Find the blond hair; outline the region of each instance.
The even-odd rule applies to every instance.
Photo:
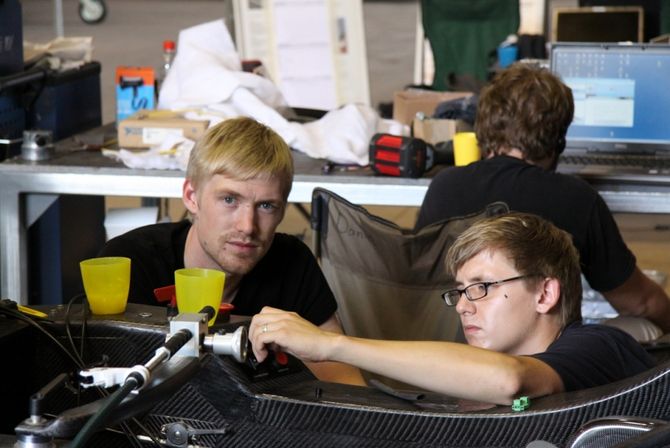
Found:
[[[202,138],[197,142],[190,155],[186,175],[196,188],[216,174],[228,176],[240,180],[277,178],[281,182],[283,198],[287,199],[291,189],[294,171],[292,155],[287,144],[275,131],[251,118],[242,117],[226,120],[210,128]]]

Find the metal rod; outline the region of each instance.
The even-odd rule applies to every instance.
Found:
[[[40,80],[44,78],[47,74],[46,70],[38,69],[40,70],[31,70],[24,72],[12,75],[5,76],[0,78],[0,93],[4,90],[14,87],[18,87],[27,84],[31,82]]]
[[[64,37],[64,26],[63,9],[63,5],[62,0],[54,0],[54,28],[56,37]]]

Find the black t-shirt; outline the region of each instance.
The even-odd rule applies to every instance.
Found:
[[[550,345],[545,352],[531,356],[544,362],[554,369],[562,379],[565,391],[579,390],[606,384],[626,378],[642,372],[654,366],[654,361],[644,348],[629,335],[620,329],[603,325],[587,325],[577,322],[569,325],[564,329],[559,338]]]
[[[464,167],[453,167],[443,170],[432,180],[421,208],[416,225],[417,229],[444,219],[462,216],[483,210],[488,204],[502,200],[514,211],[532,213],[543,217],[572,235],[574,243],[579,252],[582,271],[591,287],[599,291],[608,291],[622,285],[633,273],[636,263],[635,257],[625,244],[609,209],[598,193],[582,179],[546,170],[513,157],[499,156],[477,162]]]
[[[256,314],[266,305],[297,313],[314,324],[320,325],[333,315],[337,307],[334,297],[314,257],[306,245],[293,236],[277,233],[268,252],[251,271],[243,277],[233,301],[235,314],[248,316]],[[153,289],[174,284],[174,271],[184,267],[183,257],[187,235],[191,225],[188,220],[175,223],[162,223],[139,228],[110,240],[101,251],[100,256],[125,256],[131,258],[131,280],[129,302],[158,305],[153,293]]]

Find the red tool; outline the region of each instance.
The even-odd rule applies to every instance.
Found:
[[[391,176],[416,178],[420,177],[433,166],[433,149],[421,139],[380,133],[373,136],[371,140],[369,148],[370,152],[370,164],[373,170],[377,173]]]

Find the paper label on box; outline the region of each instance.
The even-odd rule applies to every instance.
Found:
[[[163,142],[167,136],[183,137],[184,133],[183,129],[177,128],[158,128],[146,127],[142,129],[142,139],[143,143],[152,145],[159,144]]]

